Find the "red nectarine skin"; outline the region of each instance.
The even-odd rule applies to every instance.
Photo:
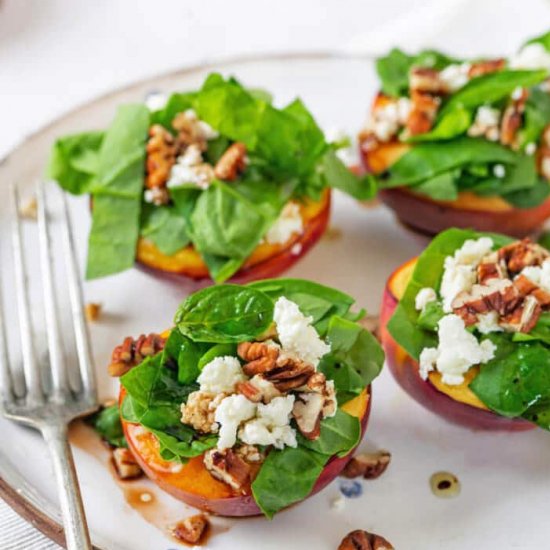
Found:
[[[162,471],[162,459],[158,456],[145,457],[141,447],[137,445],[136,430],[140,426],[122,421],[124,432],[130,448],[146,475],[161,488],[173,496],[189,505],[216,515],[232,517],[254,516],[262,514],[248,488],[243,495],[237,495],[225,484],[212,478],[203,465],[201,456],[191,459],[180,472],[174,472]],[[353,450],[346,457],[334,457],[327,463],[309,496],[316,494],[338,476],[352,456]],[[368,392],[368,400],[365,412],[361,419],[362,437],[366,430],[369,417],[372,399],[372,393],[369,385]],[[125,393],[122,389],[120,400]]]
[[[424,407],[453,423],[477,430],[523,431],[535,428],[535,425],[521,418],[507,418],[488,410],[484,410],[454,400],[438,390],[428,381],[423,380],[420,376],[418,362],[405,351],[402,347],[398,345],[387,330],[387,325],[399,301],[391,291],[391,281],[401,269],[400,267],[390,278],[384,292],[380,316],[381,340],[386,356],[387,365],[398,383],[408,394]]]

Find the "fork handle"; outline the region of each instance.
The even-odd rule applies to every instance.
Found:
[[[88,550],[92,548],[87,525],[79,486],[72,453],[67,436],[67,425],[46,425],[41,428],[42,434],[48,446],[54,469],[57,485],[64,527],[66,546],[68,550]]]

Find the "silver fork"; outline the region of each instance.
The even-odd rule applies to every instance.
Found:
[[[24,380],[24,394],[18,396],[13,381],[13,372],[9,364],[3,306],[0,298],[0,371],[1,409],[6,417],[39,430],[48,445],[56,478],[64,527],[67,549],[90,549],[91,545],[73,458],[67,436],[68,423],[75,418],[92,413],[97,407],[97,391],[82,298],[82,290],[66,200],[62,193],[61,233],[66,266],[68,290],[80,373],[80,390],[74,391],[70,386],[67,366],[62,349],[59,319],[55,296],[51,230],[46,204],[45,184],[40,181],[37,185],[37,214],[44,310],[46,323],[49,361],[39,362],[34,345],[29,298],[26,264],[23,252],[23,239],[19,211],[19,200],[17,187],[12,185],[10,191],[12,226],[11,232],[15,280],[15,289],[19,322]],[[49,365],[51,382],[46,384],[43,376]]]

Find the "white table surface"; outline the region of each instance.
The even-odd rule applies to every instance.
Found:
[[[395,44],[413,49],[425,46],[434,46],[464,55],[484,53],[499,54],[512,52],[525,38],[546,30],[550,25],[550,0],[386,0],[377,3],[371,0],[247,0],[0,0],[0,158],[28,135],[52,119],[99,94],[153,74],[214,59],[273,52],[341,50],[376,54]],[[0,548],[38,550],[56,548],[20,520],[0,500]]]

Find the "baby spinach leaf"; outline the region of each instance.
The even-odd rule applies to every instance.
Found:
[[[483,236],[490,236],[493,240],[495,249],[510,243],[512,239],[502,235],[482,233],[454,228],[444,231],[435,237],[419,257],[411,278],[404,295],[399,302],[393,315],[387,325],[388,330],[397,343],[407,351],[413,357],[418,360],[421,351],[426,347],[433,347],[437,345],[437,336],[431,331],[422,329],[418,323],[419,312],[416,310],[415,303],[416,296],[422,288],[429,287],[438,290],[443,271],[443,266],[445,258],[452,255],[467,239],[476,239]]]
[[[538,43],[542,45],[543,45],[546,50],[550,51],[550,31],[548,31],[548,32],[530,39],[524,44],[524,46],[529,44]]]
[[[331,456],[337,455],[341,457],[346,455],[359,443],[361,436],[361,427],[359,419],[346,413],[340,409],[338,409],[335,416],[325,419],[321,423],[321,433],[318,439],[314,440],[309,440],[305,438],[300,434],[298,436],[299,445],[321,454]]]
[[[195,341],[221,343],[243,342],[254,338],[264,332],[270,325],[273,319],[273,302],[266,294],[253,288],[234,285],[221,285],[203,289],[189,296],[179,307],[175,317],[175,323],[182,333]]]
[[[182,385],[178,383],[176,372],[161,365],[162,353],[152,358],[148,358],[140,364],[121,377],[120,381],[127,393],[131,398],[132,403],[122,407],[127,412],[131,409],[133,414],[131,421],[140,423],[147,428],[161,430],[181,426],[181,404],[185,402],[189,394],[197,389],[197,385]],[[124,413],[124,417],[130,420]]]
[[[176,328],[172,330],[165,344],[161,364],[170,367],[177,367],[177,379],[180,384],[186,385],[195,382],[200,372],[198,364],[201,357],[204,351],[203,346],[194,342],[185,336]]]
[[[185,220],[174,206],[156,206],[148,204],[143,204],[140,227],[141,236],[150,239],[163,254],[170,255],[174,254],[184,248],[190,243],[190,239],[187,233]]]
[[[127,443],[123,432],[118,404],[116,404],[104,408],[87,419],[87,420],[94,428],[97,433],[108,443],[114,447],[127,447]]]
[[[164,431],[154,430],[150,430],[158,439],[160,446],[159,451],[162,458],[168,461],[176,461],[184,463],[190,458],[201,455],[208,450],[216,446],[218,439],[217,434],[199,434],[190,429],[190,437],[181,439]]]
[[[260,509],[270,519],[280,510],[307,497],[313,488],[325,465],[329,461],[329,456],[317,453],[303,447],[299,446],[295,448],[287,447],[282,450],[273,450],[269,453],[251,487],[253,496]]]
[[[390,187],[415,184],[429,179],[443,172],[474,163],[515,163],[517,155],[513,151],[499,144],[478,138],[461,137],[454,140],[417,144],[402,156],[389,168],[389,178],[381,181],[382,187]]]
[[[210,362],[217,357],[232,356],[237,356],[237,344],[231,343],[233,344],[217,344],[213,346],[201,355],[198,363],[198,367],[199,373]]]
[[[458,190],[456,182],[456,175],[455,170],[450,170],[436,175],[420,183],[414,185],[412,188],[415,192],[421,193],[435,200],[455,200],[458,196]]]
[[[62,188],[71,193],[76,195],[88,193],[91,189],[98,166],[98,153],[104,137],[104,132],[96,131],[67,136],[56,140],[51,152],[46,172],[48,178],[56,180]]]
[[[362,177],[356,176],[339,158],[334,150],[330,149],[324,154],[321,166],[324,176],[327,182],[331,187],[342,191],[359,200],[370,200],[376,195],[376,180],[372,175],[368,174]]]
[[[504,194],[503,197],[509,203],[519,208],[531,208],[537,206],[546,200],[550,195],[550,185],[548,181],[542,177],[538,177],[534,186],[527,189],[523,189]]]
[[[433,301],[426,304],[423,310],[419,313],[417,323],[420,328],[434,332],[436,331],[439,322],[445,314],[442,307],[441,302]]]
[[[517,70],[505,69],[500,71],[487,74],[474,78],[450,97],[441,110],[438,118],[442,119],[450,112],[457,108],[473,109],[485,104],[491,104],[507,97],[518,87],[524,87],[528,88],[540,83],[548,77],[548,71],[544,70]]]
[[[445,114],[438,118],[433,129],[431,131],[411,137],[408,141],[414,142],[427,141],[447,140],[456,137],[465,133],[471,125],[473,117],[473,111],[464,107],[463,105],[458,105]]]
[[[546,430],[550,430],[550,400],[541,400],[541,401],[532,406],[524,413],[522,415],[523,418],[533,423]]]
[[[120,107],[112,124],[102,142],[98,158],[98,166],[93,188],[94,198],[87,267],[87,278],[95,278],[119,272],[133,266],[139,231],[141,200],[144,177],[145,143],[149,122],[149,112],[143,105],[127,105]]]
[[[488,407],[504,416],[513,417],[520,416],[540,402],[548,402],[550,398],[550,350],[539,342],[512,343],[507,335],[490,335],[497,347],[496,357],[480,367],[480,372],[470,384],[470,388]]]
[[[331,351],[326,360],[322,360],[320,370],[325,373],[327,377],[335,379],[335,384],[342,381],[338,375],[339,365],[346,365],[352,368],[362,379],[362,389],[370,384],[375,377],[380,373],[384,360],[384,353],[377,341],[371,333],[359,325],[334,314],[329,321],[327,339],[331,346]],[[342,387],[343,390],[350,392],[354,388]]]
[[[250,283],[246,286],[265,292],[274,302],[279,298],[283,296],[296,303],[303,314],[312,317],[312,322],[318,332],[323,336],[327,332],[329,319],[333,315],[345,316],[355,301],[352,297],[338,290],[308,280],[287,278],[285,279],[267,279]]]
[[[544,129],[550,122],[550,95],[537,87],[530,89],[525,105],[524,122],[518,133],[519,143],[520,149],[531,143],[538,143],[541,135]]]
[[[192,92],[188,93],[173,93],[168,99],[165,106],[161,109],[150,114],[151,124],[160,124],[170,131],[173,132],[172,122],[176,115],[189,109],[194,108],[196,93]]]

